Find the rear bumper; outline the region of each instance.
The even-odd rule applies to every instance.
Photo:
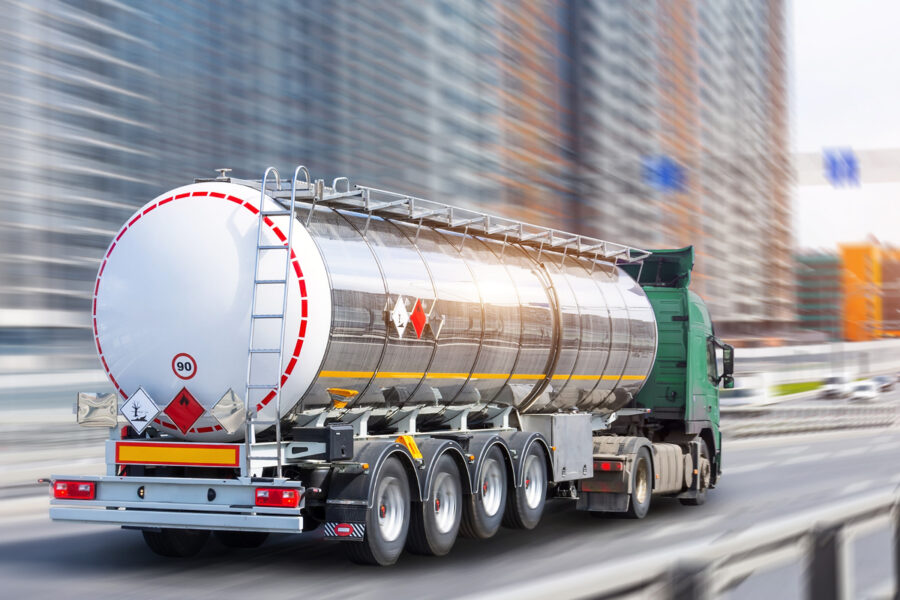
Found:
[[[115,525],[140,528],[167,528],[300,533],[303,529],[304,489],[300,483],[293,481],[268,479],[264,481],[175,478],[119,477],[53,477],[52,480],[95,482],[97,490],[95,500],[62,500],[51,498],[50,516],[53,520]],[[302,496],[297,508],[255,507],[255,490],[260,487],[296,489]]]

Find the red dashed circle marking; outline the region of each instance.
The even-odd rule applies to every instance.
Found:
[[[183,193],[163,199],[141,211],[122,228],[109,248],[99,269],[92,302],[92,320],[95,344],[103,366],[112,383],[124,400],[129,398],[118,383],[109,368],[100,343],[96,316],[97,310],[97,301],[101,278],[107,262],[114,249],[127,230],[131,229],[141,218],[155,209],[173,201],[189,197],[213,197],[227,200],[243,206],[255,216],[260,212],[255,206],[233,195],[226,195],[218,192],[196,191],[191,193]],[[282,387],[296,366],[306,333],[308,314],[308,301],[303,273],[295,253],[292,248],[290,259],[297,277],[301,299],[301,320],[296,342],[291,358],[281,378]],[[266,216],[263,220],[281,242],[286,242],[288,237]],[[277,393],[273,389],[256,405],[257,413],[268,405]],[[187,433],[207,433],[224,429],[220,424],[210,427],[193,428]],[[173,425],[157,418],[154,422],[170,429],[178,429]]]

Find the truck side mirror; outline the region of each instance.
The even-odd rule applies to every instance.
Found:
[[[733,375],[734,371],[734,350],[733,346],[724,343],[723,348],[723,375],[728,376]]]
[[[724,377],[723,375],[723,388],[726,389],[733,389],[734,387],[734,379],[733,377],[729,375],[725,375]]]

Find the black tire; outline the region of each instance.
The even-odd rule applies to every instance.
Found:
[[[474,494],[465,496],[464,507],[460,531],[466,537],[481,539],[488,539],[496,533],[502,523],[507,494],[508,481],[504,458],[499,448],[495,445],[487,453],[482,461],[476,481],[477,487]]]
[[[536,527],[540,521],[545,505],[548,485],[546,455],[540,443],[533,443],[523,457],[523,481],[521,486],[515,488],[508,494],[506,509],[502,523],[507,527],[530,530]]]
[[[162,529],[157,531],[149,530],[142,530],[143,537],[146,543],[153,552],[159,555],[167,557],[188,557],[196,555],[205,545],[209,537],[209,530]]]
[[[462,486],[459,469],[451,456],[445,453],[438,460],[435,466],[427,496],[429,500],[425,502],[413,503],[409,534],[407,541],[407,550],[417,554],[440,556],[447,554],[453,547],[459,531],[463,506]]]
[[[649,511],[652,494],[653,472],[651,457],[648,449],[644,447],[638,451],[632,464],[631,479],[631,492],[629,500],[629,506],[626,514],[629,518],[638,519],[644,518]]]
[[[260,547],[267,539],[270,533],[266,532],[223,531],[214,531],[215,537],[225,546],[231,548],[243,548],[247,549]]]
[[[359,564],[387,566],[395,563],[402,552],[407,539],[410,522],[410,493],[408,475],[397,457],[391,457],[383,462],[377,473],[373,490],[372,507],[367,510],[365,535],[362,542],[344,542],[350,560]]]
[[[700,449],[701,458],[706,458],[705,466],[698,468],[699,476],[701,479],[701,487],[696,496],[692,498],[679,498],[681,505],[698,506],[702,505],[706,502],[707,494],[711,481],[711,475],[712,463],[710,459],[710,453],[707,444],[705,440],[701,440]]]

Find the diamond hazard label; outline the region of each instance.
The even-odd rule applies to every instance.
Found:
[[[138,389],[123,405],[120,410],[121,414],[127,419],[131,426],[138,434],[142,433],[149,423],[159,414],[160,410],[147,393],[141,388]]]
[[[409,314],[407,310],[402,296],[400,296],[390,314],[391,320],[397,331],[399,337],[403,337],[406,328],[410,320]]]
[[[413,326],[417,336],[417,338],[421,338],[427,320],[427,316],[422,306],[421,300],[417,299],[414,307],[409,319]]]
[[[169,417],[182,433],[186,433],[200,417],[205,410],[185,388],[182,389],[169,404],[163,412]]]

